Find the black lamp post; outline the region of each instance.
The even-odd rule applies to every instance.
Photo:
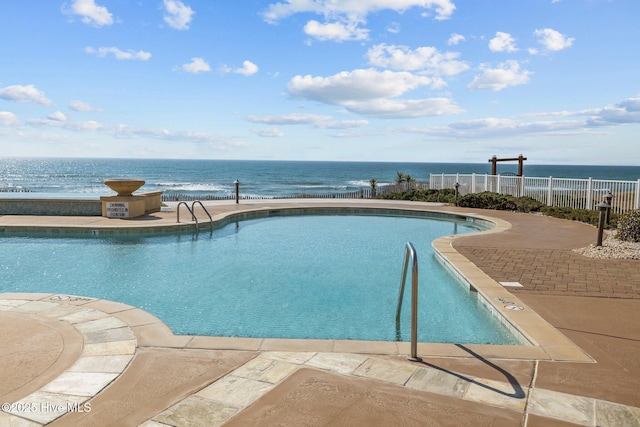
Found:
[[[607,194],[605,195],[605,199],[608,206],[606,214],[606,224],[610,226],[611,208],[612,204],[612,200],[614,197],[611,191],[609,190]]]

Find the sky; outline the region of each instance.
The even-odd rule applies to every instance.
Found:
[[[640,0],[232,0],[26,0],[0,2],[0,157],[70,157],[443,162],[483,163],[492,157],[526,157],[531,164],[640,165]]]

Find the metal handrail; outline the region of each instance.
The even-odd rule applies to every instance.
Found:
[[[396,330],[398,336],[400,329],[400,318],[402,307],[403,298],[409,260],[410,258],[412,262],[412,274],[411,313],[411,355],[408,359],[412,361],[419,361],[423,360],[417,354],[417,327],[418,297],[418,264],[417,255],[414,247],[411,242],[407,242],[405,252],[403,267],[396,314]]]
[[[195,221],[196,232],[200,231],[199,230],[199,222],[195,213],[195,204],[198,203],[203,209],[205,213],[206,213],[210,220],[211,227],[210,228],[213,232],[213,221],[212,217],[206,208],[199,199],[192,202],[191,209],[185,201],[179,202],[177,206],[177,220],[178,224],[180,221],[179,217],[180,213],[180,205],[184,205],[192,216],[192,220]]]
[[[196,231],[198,231],[198,220],[193,211],[188,205],[186,202],[183,201],[177,204],[177,223],[181,222],[180,221],[179,217],[180,213],[180,205],[184,205],[191,214],[192,218],[195,222],[196,227]]]
[[[198,203],[202,208],[209,218],[210,220],[210,229],[213,230],[213,222],[212,217],[206,208],[200,200],[197,200],[193,202],[191,206],[191,211],[193,215],[195,211],[195,204]]]

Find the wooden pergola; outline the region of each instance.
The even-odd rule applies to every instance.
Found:
[[[491,175],[497,175],[497,163],[507,161],[518,161],[518,171],[517,176],[523,176],[523,162],[528,159],[521,154],[516,158],[498,158],[494,155],[489,161],[492,165]]]

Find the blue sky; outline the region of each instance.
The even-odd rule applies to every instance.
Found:
[[[212,1],[208,0],[31,0],[4,2],[0,5],[0,156],[328,160],[450,162],[486,162],[491,156],[512,157],[523,154],[536,164],[640,164],[640,3],[636,0],[279,0]]]

